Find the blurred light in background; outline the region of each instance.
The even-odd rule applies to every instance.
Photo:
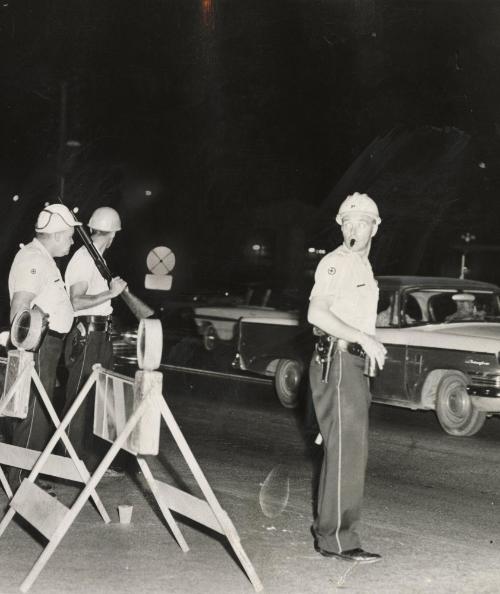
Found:
[[[312,247],[309,247],[308,250],[308,254],[312,255],[310,256],[324,255],[326,254],[326,250],[324,249]]]

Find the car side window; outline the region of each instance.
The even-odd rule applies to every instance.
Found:
[[[396,296],[394,291],[384,291],[380,291],[377,312],[376,327],[382,328],[386,327],[397,326],[397,313],[395,310],[394,305],[396,301]]]
[[[404,302],[403,319],[405,320],[405,324],[409,325],[422,322],[423,318],[421,308],[416,298],[411,294],[411,293],[407,294]]]

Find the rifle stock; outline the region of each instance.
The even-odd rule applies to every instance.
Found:
[[[103,278],[109,282],[112,280],[113,276],[104,259],[93,243],[91,238],[85,230],[82,225],[75,227],[83,243]],[[139,320],[153,316],[154,310],[129,291],[127,286],[120,296],[134,315]],[[77,221],[79,220],[71,210],[74,219]],[[58,201],[63,202],[60,196]]]
[[[136,318],[140,321],[141,319],[148,318],[154,314],[154,310],[151,308],[140,299],[129,291],[128,287],[119,295],[129,308]]]

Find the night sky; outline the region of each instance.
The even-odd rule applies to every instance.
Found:
[[[65,201],[78,207],[84,221],[98,205],[108,204],[119,208],[125,227],[108,256],[115,270],[133,283],[143,284],[146,254],[154,245],[168,244],[178,255],[173,285],[179,290],[270,277],[283,283],[298,282],[304,262],[299,256],[309,244],[332,250],[340,236],[329,224],[342,198],[351,190],[367,191],[378,201],[384,223],[373,249],[375,271],[384,273],[457,274],[460,237],[466,230],[476,235],[475,245],[491,246],[497,242],[500,147],[500,6],[497,2],[369,0],[329,1],[299,0],[58,0],[4,1],[0,4],[2,91],[0,102],[2,126],[0,184],[4,227],[0,245],[4,278],[19,242],[30,240],[37,212],[58,195],[58,176],[65,174]],[[499,253],[471,254],[472,277],[500,281]],[[247,257],[251,242],[269,243],[271,252],[259,262]]]

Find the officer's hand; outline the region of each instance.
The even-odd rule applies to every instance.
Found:
[[[33,310],[37,310],[42,316],[42,324],[45,325],[47,324],[48,326],[49,317],[50,317],[48,313],[47,313],[41,308],[37,305],[35,304],[32,309]]]
[[[127,284],[124,280],[119,277],[114,277],[110,282],[109,289],[110,287],[111,297],[113,298],[121,294],[123,291],[127,286]]]
[[[374,337],[369,335],[365,334],[360,342],[361,345],[369,357],[376,360],[380,369],[383,369],[387,352],[383,344]]]

